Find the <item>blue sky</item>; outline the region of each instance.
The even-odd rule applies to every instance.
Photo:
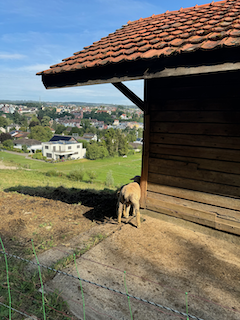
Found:
[[[135,20],[164,12],[211,2],[206,0],[151,0],[147,1],[131,0],[33,0],[0,0],[0,100],[15,100],[56,101],[63,102],[72,101],[110,103],[117,104],[133,104],[111,84],[58,89],[46,90],[41,81],[41,76],[36,76],[36,72],[47,69],[51,65],[55,64],[81,50],[85,47],[115,31],[130,20]],[[143,98],[143,81],[130,81],[124,83],[140,97]]]

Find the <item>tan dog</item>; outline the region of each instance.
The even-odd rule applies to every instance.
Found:
[[[133,214],[136,215],[137,221],[137,227],[140,227],[141,223],[140,222],[140,212],[139,208],[140,204],[139,203],[141,195],[140,182],[140,176],[136,176],[130,180],[134,180],[134,182],[128,184],[122,187],[120,190],[118,198],[118,223],[121,223],[122,212],[123,216],[127,218],[129,217],[130,205],[134,206],[133,207]]]

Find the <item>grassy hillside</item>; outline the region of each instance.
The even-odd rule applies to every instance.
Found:
[[[50,163],[28,159],[21,155],[8,153],[1,150],[0,155],[0,161],[5,164],[11,166],[17,166],[19,170],[0,170],[0,190],[16,186],[31,186],[35,187],[40,186],[46,186],[57,187],[62,185],[67,188],[87,188],[104,189],[106,180],[107,173],[111,170],[114,181],[113,189],[123,184],[128,183],[133,176],[141,174],[141,155],[139,154],[129,156],[125,158],[120,157],[97,160],[89,160],[85,159],[79,160],[73,160],[56,163]],[[72,181],[65,177],[52,177],[46,176],[47,171],[54,170],[66,174],[74,170],[77,170],[83,168],[85,174],[82,182]],[[89,179],[87,175],[87,171],[92,171],[96,172],[97,177],[91,185],[89,185]]]

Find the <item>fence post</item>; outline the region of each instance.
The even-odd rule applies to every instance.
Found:
[[[38,266],[39,276],[41,284],[42,294],[42,300],[43,312],[44,320],[46,320],[45,306],[44,295],[44,289],[42,280],[41,271],[39,263],[35,250],[34,246],[33,239],[31,239],[33,250]]]
[[[9,278],[8,265],[5,249],[1,238],[0,236],[0,240],[4,254],[6,266],[7,280],[8,291],[9,297],[9,320],[11,320],[11,294],[10,289]]]
[[[130,301],[130,297],[129,296],[127,297],[128,299],[129,308],[131,319],[132,320],[133,320],[132,314]],[[124,280],[125,288],[127,295],[128,295],[127,284],[126,286],[126,281],[125,277],[126,271],[124,271]]]
[[[83,304],[83,308],[84,320],[85,320],[85,305],[84,296],[83,292],[82,285],[80,277],[77,266],[76,262],[75,253],[74,256],[74,261],[78,276],[80,284],[81,291]]]
[[[188,292],[185,293],[186,301],[186,308],[187,320],[189,320],[188,313],[188,297],[187,299]]]

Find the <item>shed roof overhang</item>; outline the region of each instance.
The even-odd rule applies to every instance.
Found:
[[[188,75],[218,72],[236,70],[240,70],[240,47],[234,47],[232,48],[222,48],[209,51],[198,50],[194,52],[185,53],[172,55],[167,57],[153,59],[139,60],[132,62],[112,63],[105,66],[101,66],[77,70],[46,74],[42,74],[42,79],[44,86],[48,89],[58,88],[99,84],[108,83],[117,83],[124,81],[143,79],[149,79],[163,77]]]

